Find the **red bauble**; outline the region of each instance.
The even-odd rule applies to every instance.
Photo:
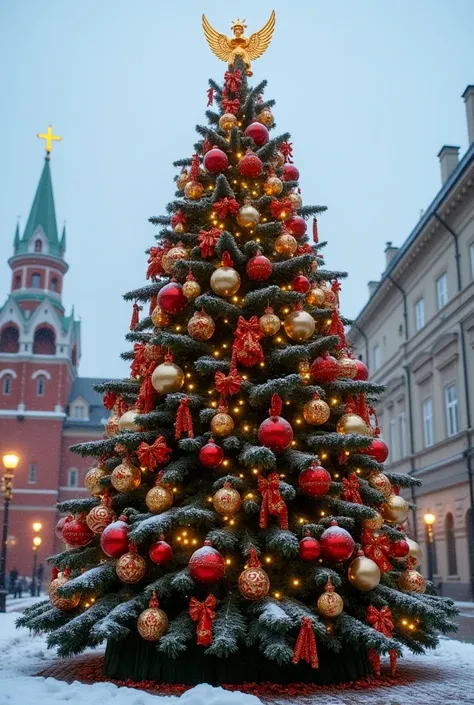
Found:
[[[223,460],[224,456],[224,453],[222,448],[214,442],[212,438],[211,438],[208,443],[203,446],[200,450],[199,455],[199,459],[202,465],[209,468],[214,468],[219,466]]]
[[[247,274],[251,280],[258,281],[266,280],[272,274],[272,263],[266,256],[259,254],[253,257],[247,262],[246,269]]]
[[[316,382],[327,383],[334,381],[338,377],[339,371],[339,365],[337,360],[332,355],[322,355],[314,360],[311,366],[311,375]]]
[[[283,165],[282,172],[282,179],[285,181],[299,181],[299,172],[297,168],[292,164],[287,163]]]
[[[267,127],[258,121],[254,121],[247,127],[244,134],[249,137],[251,137],[255,144],[260,147],[267,143],[269,139],[269,133]]]
[[[212,584],[222,579],[225,571],[225,562],[223,557],[217,550],[213,548],[211,542],[206,540],[203,547],[195,551],[190,558],[188,568],[192,579],[199,583],[206,584]]]
[[[94,535],[86,523],[85,518],[81,516],[77,518],[72,518],[65,521],[62,532],[62,537],[66,544],[72,547],[82,547],[88,545],[93,539]]]
[[[66,522],[68,522],[72,520],[72,515],[68,515],[66,516],[61,518],[58,522],[55,528],[55,533],[57,537],[61,540],[65,540],[63,538],[62,532]]]
[[[125,520],[125,517],[120,517],[118,520],[108,525],[101,534],[100,543],[102,551],[108,556],[114,558],[118,558],[125,554],[129,549],[128,533],[129,527]]]
[[[289,447],[293,439],[293,430],[291,424],[283,418],[279,416],[273,416],[263,421],[258,430],[258,440],[261,445],[267,447],[275,453],[282,453]]]
[[[307,277],[302,274],[297,274],[292,282],[292,289],[297,292],[305,294],[309,291],[311,286],[310,282]]]
[[[184,296],[182,285],[176,282],[171,282],[166,285],[158,292],[157,303],[160,309],[166,313],[176,314],[182,311],[188,303],[188,299]]]
[[[298,481],[299,486],[305,494],[312,496],[321,496],[327,493],[330,487],[332,479],[330,474],[324,467],[314,464],[302,471],[299,476]]]
[[[398,558],[402,558],[406,557],[409,553],[410,547],[407,541],[402,539],[391,544],[391,556]]]
[[[172,548],[164,539],[160,539],[151,545],[149,551],[149,557],[155,564],[160,565],[164,565],[170,561],[172,557],[173,553]]]
[[[299,543],[299,558],[304,561],[312,561],[318,559],[321,553],[321,547],[319,542],[313,537],[309,536],[305,536]]]
[[[294,237],[298,238],[303,236],[306,232],[307,228],[307,224],[304,218],[300,216],[296,215],[285,221],[285,227]]]
[[[323,558],[336,563],[344,561],[350,558],[355,548],[355,544],[354,540],[348,531],[338,526],[334,520],[330,527],[324,531],[320,539]]]
[[[218,173],[224,171],[228,166],[228,158],[225,152],[218,148],[215,146],[205,154],[203,161],[203,165],[205,169],[209,172],[214,173]]]
[[[367,381],[369,376],[369,372],[367,367],[361,360],[357,359],[355,361],[357,369],[357,373],[355,379],[358,380],[363,381]]]
[[[262,174],[263,168],[263,164],[259,157],[253,152],[249,150],[239,161],[237,165],[238,170],[241,175],[250,178],[256,178]]]
[[[374,438],[371,444],[368,448],[362,449],[358,449],[356,452],[366,454],[374,458],[378,463],[383,463],[388,459],[389,450],[387,446],[383,440],[379,438]]]

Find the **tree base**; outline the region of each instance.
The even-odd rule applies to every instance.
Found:
[[[310,683],[324,686],[359,680],[369,675],[370,669],[365,652],[346,647],[336,654],[318,644],[319,669],[313,669],[305,663],[293,664],[278,664],[265,658],[256,647],[242,648],[236,653],[227,658],[222,659],[205,653],[205,649],[194,644],[188,644],[187,650],[183,656],[173,660],[157,651],[155,644],[145,641],[137,634],[133,634],[120,641],[108,640],[104,663],[104,674],[109,678],[122,681],[130,680],[135,682],[148,681],[166,684],[195,685],[201,683],[207,683],[213,685],[237,685],[245,683]]]

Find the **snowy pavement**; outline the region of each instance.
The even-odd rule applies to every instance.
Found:
[[[50,677],[37,677],[36,674],[51,665],[56,659],[54,651],[47,650],[44,636],[31,636],[26,629],[16,630],[13,625],[19,613],[11,612],[0,616],[0,705],[63,705],[71,702],[75,705],[103,705],[105,700],[110,705],[262,705],[311,705],[322,702],[326,705],[420,705],[436,701],[445,705],[474,704],[474,645],[444,638],[437,650],[421,656],[406,655],[400,662],[400,684],[366,689],[347,689],[325,688],[308,697],[280,697],[273,695],[267,698],[200,685],[179,696],[161,696],[105,682],[88,685],[76,681],[70,684]]]

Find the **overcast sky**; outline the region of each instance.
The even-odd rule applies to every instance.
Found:
[[[320,220],[320,236],[330,242],[326,254],[327,267],[348,270],[351,275],[343,286],[342,311],[354,317],[367,300],[367,280],[379,278],[384,266],[384,242],[402,244],[441,185],[436,155],[443,144],[459,145],[463,154],[468,146],[464,104],[460,97],[468,83],[474,83],[474,0],[310,0],[226,3],[209,0],[1,0],[0,7],[0,130],[1,141],[0,206],[0,300],[9,290],[10,272],[8,266],[17,215],[24,227],[43,164],[43,143],[34,136],[50,124],[64,140],[53,147],[52,170],[58,227],[67,219],[69,273],[65,279],[64,302],[68,310],[73,303],[82,321],[82,376],[115,377],[128,371],[118,354],[129,346],[122,340],[130,321],[130,305],[122,301],[121,293],[145,284],[146,258],[143,251],[153,242],[154,229],[146,218],[163,212],[172,194],[173,159],[191,156],[195,124],[203,120],[208,76],[220,81],[226,67],[210,53],[199,25],[203,10],[216,30],[227,31],[235,15],[246,17],[249,33],[262,27],[273,7],[277,16],[274,39],[267,53],[254,64],[254,81],[268,78],[267,96],[276,99],[277,132],[290,131],[306,204],[326,204],[330,209]]]

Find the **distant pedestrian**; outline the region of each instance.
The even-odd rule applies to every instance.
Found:
[[[9,577],[9,592],[12,593],[14,592],[16,582],[18,578],[18,570],[14,567],[13,567],[10,572]]]
[[[41,592],[42,583],[44,575],[44,566],[45,565],[41,564],[38,567],[36,577],[36,595],[39,596]]]
[[[18,576],[14,584],[14,599],[23,597],[22,596],[23,586],[23,578],[20,576]]]

